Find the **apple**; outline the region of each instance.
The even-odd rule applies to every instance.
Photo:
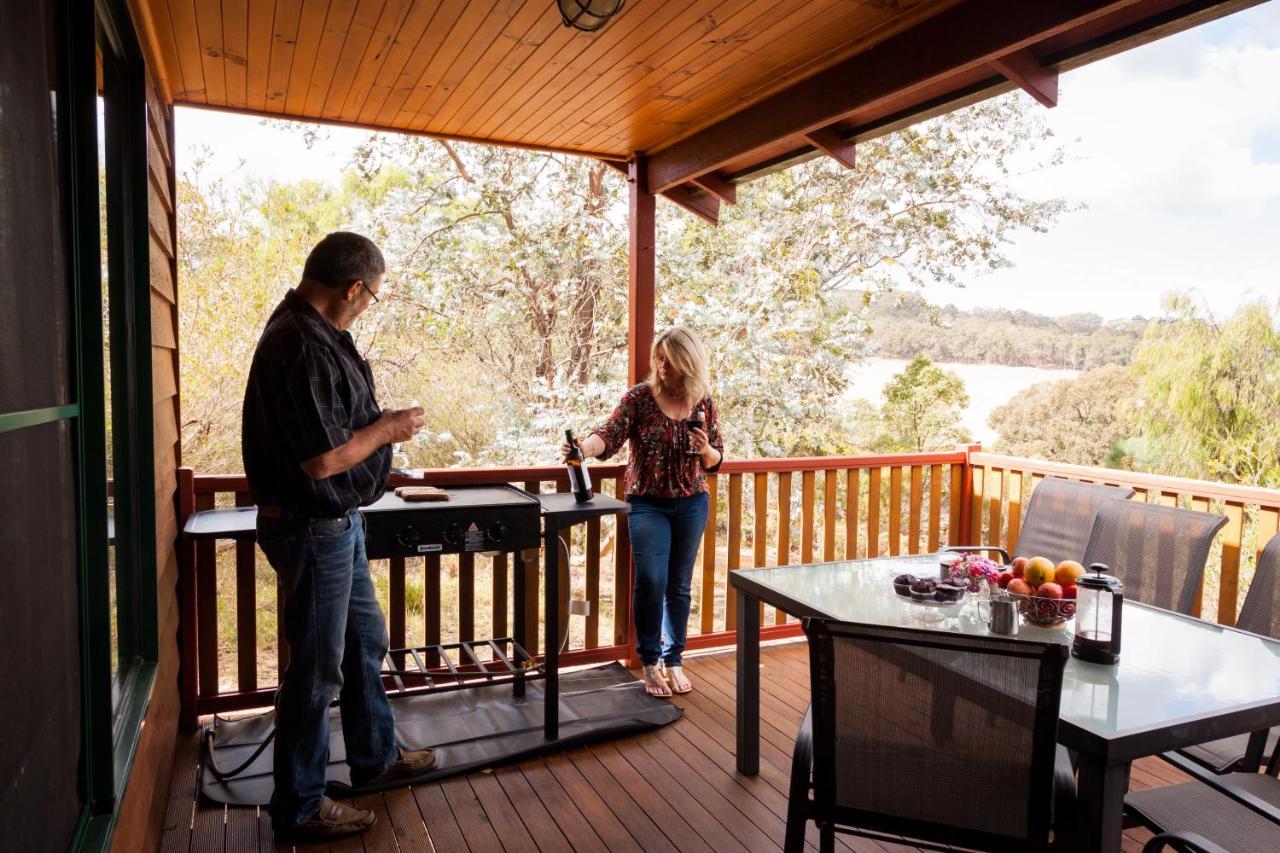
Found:
[[[1050,599],[1062,599],[1064,596],[1064,591],[1062,586],[1055,582],[1047,582],[1040,585],[1036,591],[1037,596]]]
[[[1022,578],[1013,578],[1007,583],[1006,590],[1010,593],[1029,596],[1033,595],[1034,591],[1032,587]]]
[[[1001,589],[1006,588],[1011,581],[1015,579],[1014,574],[1010,571],[1006,570],[998,573],[996,579],[997,584]]]
[[[1025,557],[1017,557],[1012,560],[1011,566],[1011,570],[1014,577],[1020,578],[1024,577],[1024,573],[1029,560]]]
[[[1071,560],[1066,560],[1059,563],[1056,567],[1054,581],[1064,588],[1075,584],[1085,573],[1085,569],[1079,562]]]
[[[1072,584],[1063,587],[1063,596],[1064,598],[1073,600],[1077,598],[1077,584]]]
[[[1057,567],[1049,559],[1042,557],[1034,557],[1026,565],[1023,576],[1028,583],[1034,587],[1038,587],[1044,583],[1054,581]]]

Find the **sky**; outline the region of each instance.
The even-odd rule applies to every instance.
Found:
[[[1061,75],[1059,104],[1042,116],[1068,155],[1064,166],[1014,177],[1014,187],[1032,197],[1060,197],[1077,207],[1044,234],[1018,234],[1006,252],[1013,267],[969,277],[964,287],[930,286],[923,295],[937,304],[1018,308],[1050,315],[1090,311],[1109,318],[1154,315],[1165,292],[1187,291],[1219,317],[1249,299],[1280,297],[1280,15],[1280,2],[1274,1]],[[179,169],[193,157],[193,145],[209,146],[211,168],[226,173],[270,175],[282,179],[338,177],[351,149],[369,135],[363,131],[326,127],[309,150],[300,132],[283,132],[257,118],[179,107],[176,118]]]

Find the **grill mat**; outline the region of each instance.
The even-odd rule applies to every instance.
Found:
[[[396,780],[386,785],[351,789],[338,709],[331,709],[328,791],[333,796],[348,796],[365,792],[427,782],[499,764],[657,728],[678,719],[682,711],[668,700],[647,696],[641,680],[617,663],[560,674],[560,739],[549,743],[543,736],[543,682],[527,681],[525,699],[514,699],[512,685],[502,684],[419,695],[390,695],[399,742],[407,748],[434,747],[437,765],[424,774]],[[274,740],[238,775],[220,782],[209,767],[209,749],[225,771],[243,764],[273,731],[274,710],[232,721],[218,717],[206,727],[200,775],[201,793],[206,801],[237,806],[267,805],[273,789],[272,766]]]

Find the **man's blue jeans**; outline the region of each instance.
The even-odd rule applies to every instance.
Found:
[[[693,566],[708,516],[709,495],[705,492],[682,498],[657,498],[638,496],[629,499],[631,506],[628,520],[635,573],[633,603],[638,655],[646,666],[655,664],[660,656],[668,666],[680,666],[686,641],[691,598],[690,587]]]
[[[366,556],[363,518],[356,510],[339,519],[258,519],[258,542],[280,579],[285,636],[290,650],[290,661],[275,697],[274,790],[269,809],[275,828],[286,831],[308,820],[317,810],[325,791],[329,749],[329,706],[335,697],[339,699],[344,742],[353,781],[369,780],[397,758],[393,716],[379,674],[388,643],[383,615],[377,602]]]

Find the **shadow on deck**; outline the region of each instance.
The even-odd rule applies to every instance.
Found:
[[[197,804],[195,783],[199,756],[199,736],[178,736],[162,851],[394,851],[398,850],[475,851],[780,851],[783,841],[792,742],[808,701],[807,647],[799,641],[762,648],[761,773],[752,779],[734,772],[734,655],[729,651],[686,658],[686,668],[696,692],[673,700],[686,711],[678,722],[657,731],[414,787],[358,798],[357,803],[376,812],[379,823],[362,836],[325,843],[276,845],[264,810]],[[1130,784],[1134,790],[1181,781],[1187,777],[1157,759],[1144,759],[1134,764]],[[838,850],[913,852],[915,847],[837,836]],[[1141,828],[1125,832],[1124,850],[1137,852],[1150,834]],[[808,848],[817,851],[817,834],[810,825]]]

